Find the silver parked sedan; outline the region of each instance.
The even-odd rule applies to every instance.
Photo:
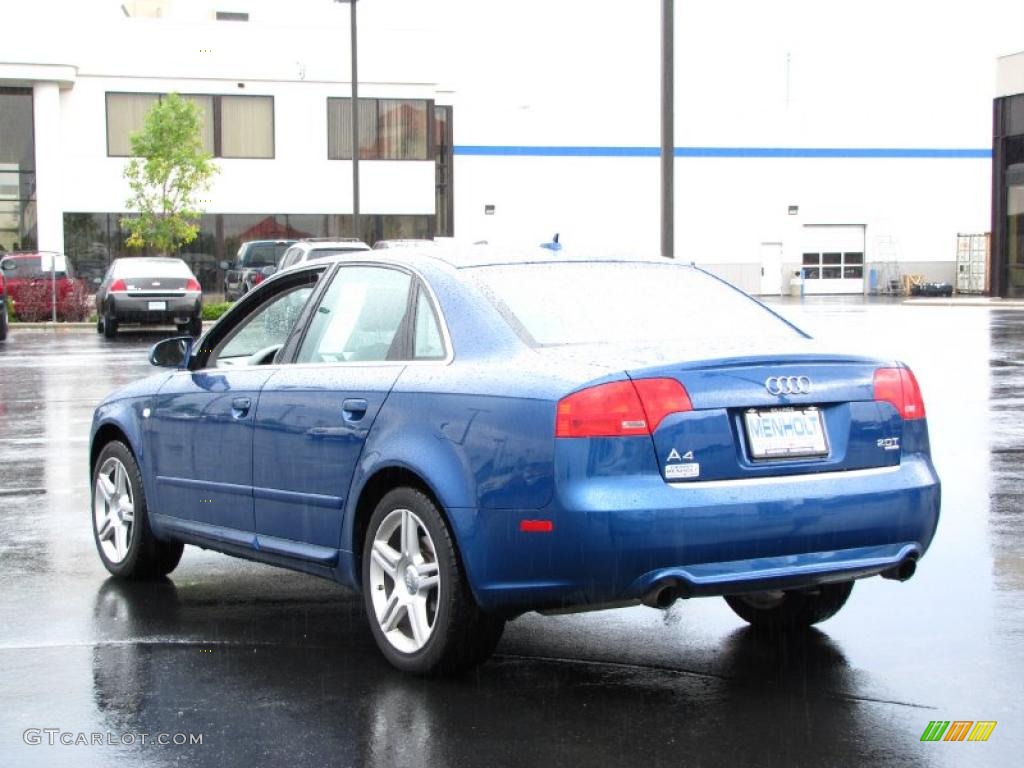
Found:
[[[198,336],[202,330],[202,290],[200,284],[185,262],[178,258],[158,257],[127,257],[114,260],[101,282],[96,293],[97,331],[113,339],[122,323],[151,324],[175,324],[180,332]]]

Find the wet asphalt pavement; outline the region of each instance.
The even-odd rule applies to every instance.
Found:
[[[783,303],[780,309],[817,335],[904,359],[914,368],[925,394],[935,462],[943,482],[942,517],[935,541],[911,582],[861,581],[841,614],[802,636],[771,640],[751,632],[720,599],[681,601],[667,611],[638,608],[557,617],[525,616],[509,624],[494,659],[466,679],[427,681],[393,672],[375,649],[358,597],[328,582],[191,548],[169,580],[154,584],[124,584],[108,579],[93,546],[89,519],[88,432],[92,409],[108,390],[150,372],[144,352],[161,334],[134,334],[112,343],[92,333],[12,332],[0,352],[0,766],[94,765],[485,766],[1016,765],[1024,745],[1024,558],[1024,417],[1024,314],[979,307],[939,307],[824,300],[809,304]],[[930,720],[995,720],[999,723],[986,743],[920,742]],[[77,738],[137,736],[132,744],[52,745],[26,743],[26,730],[50,728]],[[160,734],[201,734],[202,744],[142,745]]]

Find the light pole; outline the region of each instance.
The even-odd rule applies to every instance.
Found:
[[[350,37],[351,59],[351,122],[353,205],[352,214],[352,236],[357,239],[361,239],[360,234],[359,160],[358,113],[358,79],[357,56],[357,19],[356,0],[335,0],[335,2],[347,2],[350,6]]]
[[[663,257],[674,258],[674,25],[673,12],[674,0],[662,0],[661,95],[660,199],[661,203],[661,252]]]

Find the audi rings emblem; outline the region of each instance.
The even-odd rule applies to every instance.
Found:
[[[774,376],[770,377],[765,380],[765,388],[771,394],[777,396],[786,395],[809,394],[811,389],[811,382],[808,376],[801,375],[799,376]]]

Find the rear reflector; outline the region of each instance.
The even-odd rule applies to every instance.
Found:
[[[127,290],[126,284],[123,279],[118,279],[112,282],[108,290],[110,292],[123,292]]]
[[[907,368],[882,368],[876,370],[874,374],[874,400],[888,402],[895,407],[904,420],[912,420],[925,418],[925,408],[919,386],[911,370]]]
[[[553,522],[550,520],[520,520],[519,529],[522,532],[544,533],[553,531]]]
[[[558,403],[556,417],[556,437],[607,437],[651,434],[668,414],[692,410],[691,402],[683,385],[675,379],[655,378],[612,382],[581,390],[565,397]]]

